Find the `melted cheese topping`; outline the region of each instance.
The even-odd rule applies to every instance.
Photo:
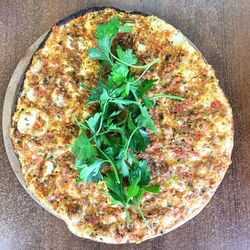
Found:
[[[17,130],[23,134],[27,134],[39,137],[40,136],[45,135],[43,134],[47,131],[48,123],[48,117],[43,112],[39,110],[34,108],[29,108],[31,109],[26,109],[25,111],[21,113],[19,119],[17,123]]]
[[[23,174],[28,188],[48,207],[64,219],[71,231],[81,237],[112,243],[139,242],[167,232],[191,218],[209,201],[224,175],[230,162],[233,139],[231,110],[227,101],[219,86],[213,70],[204,60],[201,55],[188,41],[181,32],[157,17],[129,14],[108,9],[96,12],[91,12],[70,21],[60,27],[54,26],[43,48],[36,52],[24,79],[23,94],[19,99],[13,119],[13,127],[11,131],[14,146],[22,165]],[[141,208],[154,232],[150,232],[143,222],[139,214],[133,207],[129,208],[131,219],[131,228],[127,230],[124,211],[121,207],[110,205],[110,201],[103,193],[108,190],[103,182],[96,183],[76,184],[77,173],[73,166],[74,158],[66,144],[73,143],[78,133],[73,117],[74,113],[78,119],[86,119],[94,110],[84,105],[89,94],[79,86],[83,80],[89,87],[94,88],[98,80],[99,62],[88,57],[88,49],[96,46],[94,33],[98,25],[107,21],[116,14],[120,19],[133,23],[134,27],[130,33],[121,34],[117,42],[133,49],[142,62],[149,62],[156,58],[161,60],[144,77],[159,80],[151,94],[167,93],[179,95],[186,99],[182,102],[162,97],[152,109],[151,114],[159,133],[150,137],[151,142],[145,153],[140,154],[140,157],[148,160],[154,182],[160,184],[161,190],[158,195],[146,194],[143,198]]]

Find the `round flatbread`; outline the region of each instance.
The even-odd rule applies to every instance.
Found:
[[[127,13],[108,8],[89,12],[53,27],[41,47],[34,55],[25,77],[23,87],[13,117],[11,135],[15,150],[20,160],[26,185],[42,203],[66,222],[70,230],[78,236],[108,243],[140,242],[168,232],[182,224],[194,216],[208,203],[222,179],[231,161],[231,153],[233,145],[233,126],[231,109],[228,102],[219,86],[213,69],[182,33],[169,24],[155,16]],[[147,63],[157,58],[161,60],[146,73],[145,78],[159,80],[150,94],[168,93],[181,96],[186,99],[182,102],[172,99],[160,98],[150,112],[159,133],[150,135],[150,143],[146,151],[139,154],[141,158],[148,160],[153,182],[160,184],[161,189],[159,194],[147,194],[143,197],[141,205],[144,214],[153,230],[151,231],[146,227],[137,211],[134,207],[130,207],[131,225],[127,228],[123,207],[111,205],[108,197],[104,194],[107,189],[104,182],[75,184],[78,175],[73,165],[74,159],[67,144],[73,143],[78,134],[78,129],[73,118],[73,113],[80,119],[84,119],[95,112],[91,106],[84,105],[90,93],[79,85],[82,81],[94,88],[98,80],[100,65],[98,61],[88,57],[88,49],[96,46],[95,31],[98,25],[106,22],[116,14],[122,22],[133,23],[133,28],[130,32],[118,34],[117,42],[124,48],[131,48],[142,63]]]

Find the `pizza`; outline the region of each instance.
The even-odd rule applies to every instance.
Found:
[[[28,189],[49,209],[65,221],[70,231],[81,237],[108,243],[137,243],[166,233],[181,225],[199,213],[210,200],[223,178],[230,163],[233,144],[233,124],[231,108],[219,84],[213,69],[205,60],[200,53],[180,31],[156,16],[148,16],[136,13],[128,13],[110,8],[104,8],[96,11],[81,12],[54,26],[40,47],[35,53],[28,68],[13,116],[11,132],[12,141],[22,167],[22,172]],[[137,210],[132,206],[127,206],[131,220],[129,228],[126,224],[126,215],[123,207],[110,203],[110,197],[106,195],[107,187],[104,181],[75,183],[79,173],[74,166],[75,158],[69,145],[75,141],[80,131],[73,116],[83,120],[96,112],[92,105],[86,105],[90,93],[80,85],[83,81],[90,89],[95,89],[100,75],[101,63],[90,58],[88,53],[89,49],[97,46],[94,34],[98,26],[108,21],[115,16],[125,24],[132,24],[133,28],[129,32],[119,33],[115,41],[123,47],[132,49],[141,63],[148,63],[157,58],[157,63],[142,76],[158,81],[150,91],[149,95],[167,93],[183,97],[183,101],[167,98],[159,98],[154,106],[149,111],[158,133],[150,133],[150,142],[144,152],[138,152],[138,157],[147,160],[153,182],[160,185],[160,190],[157,194],[147,193],[141,199],[141,209],[151,229],[146,226]]]

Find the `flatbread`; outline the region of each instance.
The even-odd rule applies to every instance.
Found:
[[[70,230],[78,236],[108,243],[122,243],[133,242],[138,243],[173,230],[200,212],[209,201],[220,183],[231,161],[231,153],[233,145],[233,132],[232,111],[212,68],[181,32],[157,17],[128,13],[109,8],[93,11],[54,26],[39,50],[34,55],[27,72],[13,118],[11,133],[13,144],[22,166],[22,170],[27,187],[42,203],[66,222]],[[184,97],[185,101],[181,102],[172,99],[160,98],[150,112],[158,131],[157,135],[150,135],[151,141],[145,153],[140,153],[140,157],[148,160],[152,176],[152,182],[161,184],[160,194],[146,194],[142,200],[141,207],[153,231],[152,232],[146,227],[137,211],[130,206],[131,225],[129,230],[126,226],[125,213],[122,207],[110,205],[110,201],[103,192],[108,190],[103,182],[96,183],[76,184],[77,172],[73,166],[74,158],[71,154],[71,148],[66,145],[73,142],[79,132],[72,115],[74,114],[80,119],[84,119],[94,112],[93,108],[85,105],[89,92],[79,86],[82,81],[94,88],[98,80],[99,62],[88,57],[88,49],[96,46],[94,33],[98,25],[107,21],[116,14],[121,21],[133,23],[132,32],[119,34],[118,41],[124,48],[131,48],[143,63],[147,63],[159,57],[160,61],[146,74],[145,78],[157,79],[158,83],[150,94],[168,93]]]

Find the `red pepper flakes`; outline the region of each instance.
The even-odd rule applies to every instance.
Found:
[[[33,129],[38,129],[40,126],[41,125],[39,121],[35,121],[37,122],[33,125]]]
[[[201,155],[197,152],[194,152],[194,156],[199,157]]]
[[[200,132],[201,136],[206,136],[206,130],[203,130]],[[207,128],[207,126],[204,127]]]
[[[185,155],[185,151],[183,149],[179,148],[173,150],[175,154],[181,156]]]
[[[52,29],[53,32],[58,32],[59,30],[59,26],[53,26]]]
[[[175,65],[171,64],[170,64],[169,68],[171,72],[172,71],[176,68]]]
[[[40,87],[39,86],[36,93],[37,97],[42,97],[46,95],[47,93],[47,92],[44,88]]]
[[[218,100],[216,100],[211,103],[211,108],[216,109],[220,109],[222,106],[221,102]]]
[[[61,49],[65,52],[67,49],[68,48],[64,45],[61,45]]]
[[[189,173],[185,173],[187,172],[183,173],[183,177],[187,179],[190,179],[191,178],[191,174]]]
[[[173,84],[177,84],[181,82],[181,77],[175,77],[172,81],[171,83]]]
[[[21,135],[21,133],[17,130],[15,133],[17,137],[20,137]]]
[[[196,133],[193,137],[195,141],[199,141],[201,137],[201,135],[197,134]]]
[[[48,64],[47,62],[43,62],[42,66],[42,70],[41,70],[43,75],[46,75],[48,71],[48,66],[47,68]]]
[[[183,112],[185,109],[185,105],[181,104],[183,105],[181,105],[174,110],[177,112]]]
[[[59,199],[64,195],[62,193],[58,193],[57,194],[56,193],[54,197],[56,198],[54,199]]]
[[[204,69],[201,71],[201,72],[203,76],[206,76],[208,74],[208,70]]]
[[[175,217],[179,217],[180,213],[180,211],[175,211],[174,214]]]
[[[96,222],[96,216],[90,215],[86,215],[85,218],[85,220],[93,224]]]

